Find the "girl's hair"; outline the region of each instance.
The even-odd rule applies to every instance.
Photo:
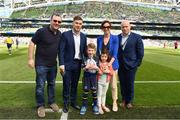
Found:
[[[101,58],[102,53],[103,54],[106,54],[108,58],[107,61],[108,62],[110,62],[111,58],[111,55],[110,57],[108,49],[104,48],[101,52],[101,55],[99,57],[99,60],[102,61]]]

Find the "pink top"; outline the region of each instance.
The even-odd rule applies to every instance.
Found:
[[[97,75],[99,81],[101,75],[105,73],[103,72],[106,68],[107,69],[111,72],[107,73],[107,81],[110,81],[112,76],[113,76],[113,73],[114,71],[111,64],[111,66],[108,66],[108,62],[104,63],[101,63],[100,61],[99,68],[100,68],[98,72],[98,77]]]

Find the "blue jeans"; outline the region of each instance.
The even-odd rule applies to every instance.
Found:
[[[47,90],[48,100],[48,104],[51,104],[55,102],[55,81],[57,73],[57,66],[48,67],[46,66],[37,66],[35,67],[36,71],[36,99],[37,107],[44,106],[45,106],[44,91],[45,83],[47,80]]]

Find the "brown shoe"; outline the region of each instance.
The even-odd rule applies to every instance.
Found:
[[[121,104],[120,102],[120,106],[124,109],[126,108],[125,100],[124,102],[123,100]]]
[[[55,112],[58,112],[59,110],[59,108],[57,104],[53,103],[54,104],[49,105],[51,109]]]
[[[38,117],[42,118],[45,117],[45,110],[44,106],[39,106],[41,107],[38,107],[37,111]]]
[[[133,107],[134,106],[130,103],[129,102],[126,106],[128,109],[132,109]]]

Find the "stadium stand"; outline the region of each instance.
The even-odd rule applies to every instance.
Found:
[[[75,15],[80,15],[84,18],[100,18],[107,19],[105,18],[116,19],[128,19],[136,21],[141,21],[160,22],[175,22],[180,21],[180,16],[179,18],[180,12],[174,11],[175,12],[167,11],[161,11],[157,9],[146,9],[142,7],[137,7],[126,5],[127,2],[108,2],[110,3],[102,2],[87,1],[83,2],[81,1],[75,2],[78,4],[69,4],[73,2],[71,1],[65,1],[61,2],[52,2],[40,4],[36,4],[37,8],[33,9],[34,5],[23,7],[15,8],[14,11],[18,11],[22,14],[18,16],[21,18],[30,18],[28,17],[35,18],[41,18],[39,19],[45,18],[49,18],[49,14],[53,12],[53,10],[60,12],[64,17],[69,18],[70,18]],[[34,14],[30,14],[31,10],[36,10]],[[19,11],[20,10],[24,9],[26,8],[27,9],[22,12]],[[56,6],[54,5],[59,5],[59,7],[53,7],[51,6]],[[13,13],[11,17],[15,16],[14,15]],[[18,13],[17,12],[13,12],[16,13]],[[38,16],[36,14],[37,12]]]
[[[50,15],[53,11],[59,11],[63,16],[63,20],[66,18],[72,18],[73,16],[78,14],[82,16],[86,19],[92,18],[96,18],[96,22],[99,17],[100,22],[105,19],[127,19],[135,21],[133,28],[133,30],[137,30],[146,38],[156,39],[160,34],[162,39],[179,39],[179,36],[175,36],[180,29],[179,24],[173,24],[180,21],[180,13],[175,11],[173,12],[165,12],[165,13],[155,10],[151,9],[147,9],[136,7],[127,6],[127,1],[117,0],[88,0],[75,1],[65,0],[60,1],[56,0],[15,0],[14,4],[19,6],[13,9],[19,10],[17,9],[22,8],[27,8],[27,9],[23,11],[19,17],[25,18],[28,17],[35,17],[34,21],[30,20],[25,22],[26,19],[19,19],[19,22],[15,22],[14,19],[10,19],[7,21],[3,20],[1,23],[1,29],[10,27],[12,28],[25,29],[34,28],[36,29],[43,26],[48,24],[47,22]],[[84,32],[90,33],[92,34],[88,36],[94,37],[98,35],[91,35],[97,33],[102,33],[98,31],[100,23],[89,23],[86,20],[86,24],[84,26]],[[151,0],[147,1],[143,0],[135,0],[130,2],[133,4],[144,4],[148,1],[148,4],[155,4],[156,1]],[[67,29],[71,26],[68,21],[63,21],[62,27],[63,29]],[[116,30],[119,29],[119,22],[113,24],[113,28],[116,34]],[[28,9],[30,3],[31,7],[38,7],[35,9],[33,8],[32,14],[27,14],[30,13],[32,9]],[[62,5],[58,7],[51,8],[47,6],[53,6],[56,5]],[[12,35],[17,35],[18,31],[14,30]],[[31,36],[35,30],[28,33],[27,36]],[[157,24],[157,22],[162,22],[165,21],[164,25]],[[158,4],[165,2],[160,0],[159,0]],[[45,21],[35,21],[40,20],[45,18]],[[148,21],[142,23],[138,21]],[[25,34],[23,33],[20,35],[25,36]],[[20,31],[25,31],[27,30],[18,30]],[[1,34],[5,35],[7,32]],[[168,22],[174,22],[172,24]],[[169,32],[170,28],[172,32]],[[39,17],[37,17],[36,12]],[[167,35],[167,30],[169,33]],[[25,7],[22,5],[26,5]],[[142,31],[146,31],[146,35],[145,32]]]

